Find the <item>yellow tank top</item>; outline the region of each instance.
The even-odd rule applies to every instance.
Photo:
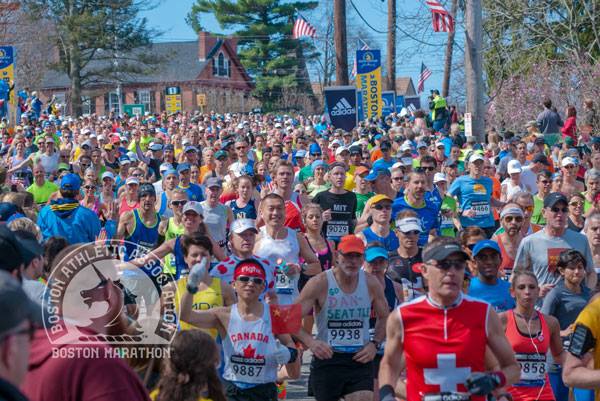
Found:
[[[596,341],[596,345],[593,350],[594,358],[594,369],[600,369],[600,346],[597,345],[600,340],[600,297],[586,306],[580,313],[574,325],[581,324],[587,327]],[[600,391],[595,388],[595,401],[600,401]]]
[[[224,306],[221,288],[221,280],[217,278],[213,278],[209,288],[198,292],[194,294],[192,308],[194,310],[206,310],[218,307]],[[183,277],[176,282],[177,286],[176,293],[174,299],[174,306],[176,314],[179,316],[181,299],[186,290],[187,277]],[[189,330],[197,327],[182,321],[180,321],[180,330]],[[201,329],[216,339],[218,333],[217,329]]]
[[[165,234],[165,241],[168,241],[174,239],[179,235],[181,235],[184,233],[184,229],[183,225],[176,225],[172,217],[168,219],[167,228]],[[164,268],[163,270],[167,273],[172,274],[176,273],[175,259],[175,255],[172,253],[169,254],[164,257]]]

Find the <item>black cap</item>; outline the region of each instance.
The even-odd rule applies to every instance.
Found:
[[[591,140],[591,144],[600,144],[600,137],[596,136],[593,136]]]
[[[465,259],[469,259],[468,253],[467,255],[458,243],[444,243],[429,249],[425,252],[423,252],[422,258],[424,263],[431,260],[440,261],[445,259],[452,254],[456,253],[460,253]]]
[[[380,148],[382,151],[391,149],[391,145],[389,141],[384,141],[380,143]]]
[[[561,202],[566,203],[564,204],[568,205],[568,201],[567,197],[563,194],[559,192],[553,192],[549,194],[544,198],[544,202],[543,204],[544,208],[549,208],[553,207],[556,203]]]
[[[41,306],[30,299],[23,289],[21,285],[12,275],[5,271],[0,271],[0,310],[2,314],[2,319],[0,319],[0,336],[9,333],[20,325],[24,321],[28,320],[34,325],[42,327],[42,319]]]
[[[549,166],[549,163],[547,158],[544,154],[540,153],[538,153],[532,158],[532,162],[535,163],[541,163],[547,166]]]
[[[13,271],[21,266],[21,264],[28,264],[33,259],[32,255],[39,256],[39,244],[33,245],[28,241],[25,241],[19,238],[10,230],[5,226],[0,226],[0,255],[2,255],[0,262],[0,270],[4,270],[9,272]]]
[[[147,183],[140,185],[140,186],[138,190],[138,196],[140,197],[148,195],[151,195],[156,197],[156,191],[153,185],[148,183]]]
[[[543,137],[538,137],[534,140],[534,144],[539,145],[545,144],[545,141]]]
[[[362,152],[361,147],[357,145],[354,145],[349,147],[349,151],[351,155],[356,154],[362,154]]]

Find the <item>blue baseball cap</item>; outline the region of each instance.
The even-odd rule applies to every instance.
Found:
[[[322,160],[316,160],[311,164],[311,168],[313,172],[319,167],[322,167],[326,169],[328,168],[328,165]]]
[[[74,190],[76,191],[80,189],[81,184],[81,180],[79,176],[77,174],[69,173],[62,177],[60,184],[60,189],[63,190]]]
[[[191,152],[189,151],[198,152],[198,150],[195,146],[189,145],[184,148],[184,153]]]
[[[162,151],[163,149],[163,145],[160,143],[153,143],[147,148],[151,151]]]
[[[178,177],[178,173],[177,170],[173,169],[169,169],[165,171],[164,170],[163,177],[165,177],[165,178],[170,175],[174,175]]]
[[[371,262],[378,258],[383,258],[388,261],[388,254],[387,250],[382,247],[374,246],[376,247],[371,247],[366,249],[365,254],[365,259],[367,262]]]
[[[184,163],[180,163],[177,167],[177,172],[179,173],[183,171],[186,171],[191,170],[191,166],[189,163],[185,162]]]
[[[317,143],[312,143],[309,148],[309,154],[313,155],[318,154],[322,154],[322,151],[320,147]]]
[[[472,251],[473,257],[476,257],[482,250],[487,249],[492,249],[501,254],[501,252],[498,244],[496,241],[485,239],[487,240],[482,240],[478,241]]]
[[[375,181],[380,175],[384,175],[391,176],[390,170],[382,166],[375,167],[377,168],[372,169],[370,173],[365,177],[365,180],[370,181]]]

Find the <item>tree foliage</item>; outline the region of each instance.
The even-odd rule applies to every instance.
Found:
[[[203,30],[202,15],[208,13],[213,14],[222,29],[235,31],[234,35],[238,40],[238,52],[242,64],[255,81],[255,89],[253,94],[262,104],[266,110],[288,107],[284,102],[283,89],[294,89],[311,93],[305,62],[317,56],[314,47],[308,41],[292,39],[291,35],[297,9],[300,12],[313,9],[319,4],[315,1],[305,2],[285,2],[278,0],[197,0],[187,18],[188,24],[198,32]]]
[[[55,43],[59,51],[59,58],[50,66],[55,70],[66,73],[71,81],[71,89],[70,93],[71,111],[74,115],[81,115],[81,91],[87,87],[100,84],[111,84],[126,80],[135,74],[145,74],[162,61],[149,55],[149,47],[153,38],[157,36],[158,32],[148,27],[146,19],[138,16],[140,12],[154,6],[147,1],[129,0],[22,0],[23,7],[33,18],[47,20],[53,25],[54,31],[48,33],[51,43]]]

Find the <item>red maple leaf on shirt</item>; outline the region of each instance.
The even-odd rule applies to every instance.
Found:
[[[227,267],[223,265],[219,265],[218,268],[219,273],[224,274],[227,272]]]
[[[246,358],[254,358],[256,349],[252,347],[251,343],[250,345],[249,343],[247,347],[243,349],[243,356]]]

